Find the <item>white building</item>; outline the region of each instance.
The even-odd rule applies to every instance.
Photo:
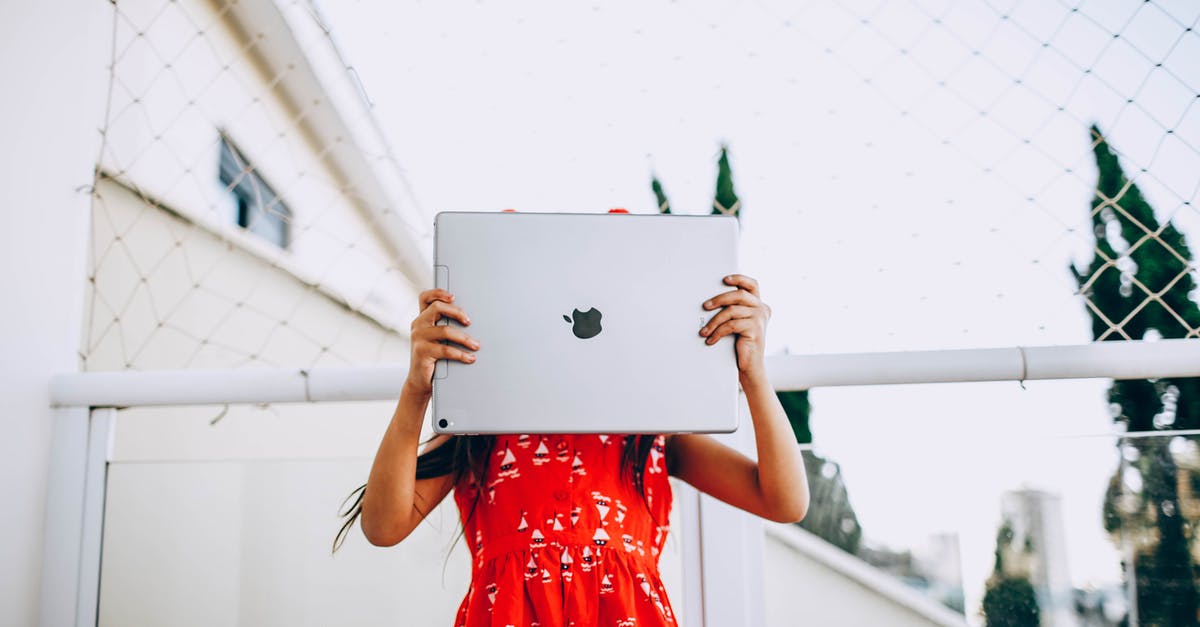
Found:
[[[361,468],[344,475],[318,473],[327,459],[372,449],[391,412],[388,402],[326,407],[279,404],[268,411],[233,406],[219,424],[201,429],[216,412],[211,408],[135,408],[113,413],[103,505],[104,537],[79,537],[79,516],[90,507],[80,478],[89,429],[87,412],[50,409],[46,384],[54,374],[84,371],[336,366],[406,362],[408,322],[416,312],[416,293],[429,283],[432,216],[416,206],[360,92],[307,3],[75,2],[68,8],[8,3],[0,11],[5,51],[2,74],[10,86],[1,118],[6,131],[4,292],[16,306],[3,308],[7,331],[3,381],[7,429],[4,468],[6,505],[1,625],[69,624],[76,609],[65,599],[101,606],[101,623],[126,624],[127,612],[186,606],[171,575],[195,577],[207,568],[233,586],[197,592],[217,624],[233,610],[250,619],[238,582],[253,581],[256,552],[238,549],[273,523],[266,513],[276,501],[255,499],[255,489],[283,490],[315,472],[345,493],[362,480]],[[76,578],[75,563],[96,557],[102,539],[105,558],[98,592]],[[143,570],[157,564],[155,545],[174,563],[195,565],[199,573]],[[303,531],[288,525],[272,539],[286,543]],[[276,459],[306,459],[293,473]],[[318,524],[334,532],[336,520],[326,514]],[[147,581],[159,584],[159,594],[145,595]]]

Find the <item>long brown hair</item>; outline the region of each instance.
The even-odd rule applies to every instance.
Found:
[[[419,455],[417,459],[415,476],[417,480],[452,475],[456,486],[465,473],[471,473],[477,482],[482,484],[487,461],[495,443],[495,435],[452,436],[449,442]],[[631,435],[625,439],[620,471],[622,480],[631,480],[635,488],[645,501],[644,472],[647,459],[656,439],[657,435]],[[346,519],[334,539],[332,553],[340,548],[351,528],[362,512],[362,502],[367,485],[363,484],[348,495],[339,508],[339,516]],[[465,520],[471,520],[482,491],[478,491]]]

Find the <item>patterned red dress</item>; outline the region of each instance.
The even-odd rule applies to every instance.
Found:
[[[457,612],[456,627],[557,627],[561,626],[648,627],[676,625],[674,615],[658,572],[658,560],[667,535],[672,496],[666,470],[663,435],[656,437],[644,470],[645,501],[627,477],[623,481],[619,470],[626,437],[622,435],[500,435],[497,439],[480,485],[467,472],[455,488],[455,498],[473,559],[471,586]]]

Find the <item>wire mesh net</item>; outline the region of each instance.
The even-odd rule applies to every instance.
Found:
[[[306,4],[234,3],[138,2],[113,4],[113,58],[108,107],[93,193],[92,248],[82,360],[87,370],[211,367],[358,364],[405,359],[406,317],[416,313],[413,285],[425,279],[416,261],[430,242],[431,222],[409,194],[403,174],[373,126],[372,114]]]
[[[713,90],[748,91],[752,81],[801,91],[779,93],[786,104],[803,92],[805,123],[790,119],[779,129],[781,144],[807,147],[805,191],[783,195],[766,181],[796,178],[768,158],[750,164],[765,174],[740,177],[740,194],[713,203],[721,212],[747,215],[746,260],[783,293],[807,291],[833,294],[805,305],[861,330],[818,345],[801,322],[778,320],[779,345],[834,349],[1058,341],[1079,316],[1059,317],[1062,309],[1087,312],[1097,340],[1200,336],[1194,259],[1186,241],[1200,233],[1195,201],[1200,185],[1200,71],[1196,8],[1186,3],[1151,2],[1116,5],[1023,2],[781,3],[758,1],[737,14],[715,6],[656,8],[686,30],[717,33],[725,55],[758,70],[745,78],[725,72]],[[335,45],[329,21],[309,2],[206,3],[151,1],[114,4],[109,100],[94,188],[87,319],[81,356],[86,370],[261,365],[305,366],[403,360],[405,320],[415,314],[414,294],[427,284],[432,218],[412,193],[356,71]],[[755,231],[757,205],[795,207],[796,227]],[[970,320],[985,308],[1026,324],[1017,331]],[[510,161],[536,161],[535,148],[522,153],[498,124],[494,131]],[[711,53],[676,49],[664,64],[708,63]],[[547,23],[532,39],[571,46],[554,23]],[[808,141],[822,137],[806,125],[834,127],[837,135],[815,152]],[[882,321],[870,311],[886,299],[905,313]],[[652,16],[625,29],[644,39],[659,25]],[[1029,271],[1058,295],[1049,303],[1028,283]],[[660,211],[668,201],[638,192],[642,211]],[[668,98],[671,85],[637,89],[643,99]],[[737,113],[769,117],[769,103],[753,103]],[[843,269],[837,273],[808,270],[821,257]],[[891,337],[922,326],[927,318],[930,329],[889,344]],[[717,99],[711,108],[728,119],[728,105]],[[961,304],[963,289],[977,297],[975,306]],[[345,19],[353,50],[357,24]],[[507,19],[524,24],[521,12],[507,11]],[[965,338],[946,339],[961,326]]]
[[[888,121],[916,128],[948,158],[960,159],[962,168],[937,174],[944,185],[926,189],[926,198],[955,188],[948,181],[959,175],[972,181],[966,206],[952,191],[942,201],[955,211],[992,213],[981,226],[1004,243],[1001,249],[1011,273],[1032,265],[1060,285],[1069,284],[1093,321],[1093,340],[1197,337],[1195,264],[1181,231],[1196,233],[1198,138],[1195,106],[1200,82],[1191,62],[1200,47],[1194,29],[1197,17],[1193,7],[1151,2],[1116,6],[1081,3],[979,2],[935,3],[810,3],[798,12],[760,2],[758,6],[857,80],[896,116]],[[944,247],[953,265],[980,265],[978,256]],[[885,165],[910,179],[925,165],[918,161]],[[1068,255],[1075,256],[1073,285],[1057,264]],[[1084,195],[1090,196],[1090,214],[1080,210]],[[892,197],[905,194],[900,186],[884,189]],[[986,238],[955,232],[965,239],[986,243]],[[996,303],[1014,292],[997,289]],[[977,275],[968,281],[987,282]]]
[[[144,0],[113,3],[109,94],[94,182],[82,365],[84,370],[323,366],[404,362],[417,292],[431,285],[432,214],[408,185],[437,200],[438,209],[566,210],[598,203],[644,212],[735,214],[742,222],[744,263],[762,282],[773,308],[771,348],[840,351],[1200,337],[1194,246],[1200,237],[1200,62],[1200,5],[1156,0],[1136,3],[989,1],[670,3],[564,8],[377,6],[368,11],[304,1]],[[1192,385],[1178,381],[1141,382],[1142,413],[1132,401],[1111,411],[1135,430],[1197,427]],[[220,441],[275,442],[297,432],[279,413],[270,433],[231,429]],[[1151,516],[1154,498],[1138,497],[1136,516],[1109,519],[1111,534]],[[711,142],[720,136],[731,145],[717,164],[717,194],[710,196]],[[148,441],[182,441],[126,417],[125,436],[138,429]],[[976,407],[975,415],[1006,421],[1030,410]],[[382,426],[364,418],[356,445],[376,441]],[[690,151],[706,158],[701,175],[684,165]],[[980,605],[981,586],[966,590],[967,614]],[[404,136],[403,168],[387,139]],[[939,396],[980,404],[972,390],[956,397],[943,389]],[[187,424],[212,425],[214,410]],[[893,470],[873,459],[859,468]],[[1084,448],[1113,452],[1107,440]],[[308,435],[328,447],[317,426]]]

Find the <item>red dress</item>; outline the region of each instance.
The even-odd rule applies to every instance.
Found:
[[[455,488],[455,498],[473,560],[471,586],[457,611],[456,627],[670,626],[677,624],[658,572],[658,561],[667,533],[672,497],[664,456],[664,436],[657,435],[644,469],[645,501],[626,474],[624,481],[619,470],[626,437],[622,435],[500,435],[497,439],[480,485],[467,472]]]

